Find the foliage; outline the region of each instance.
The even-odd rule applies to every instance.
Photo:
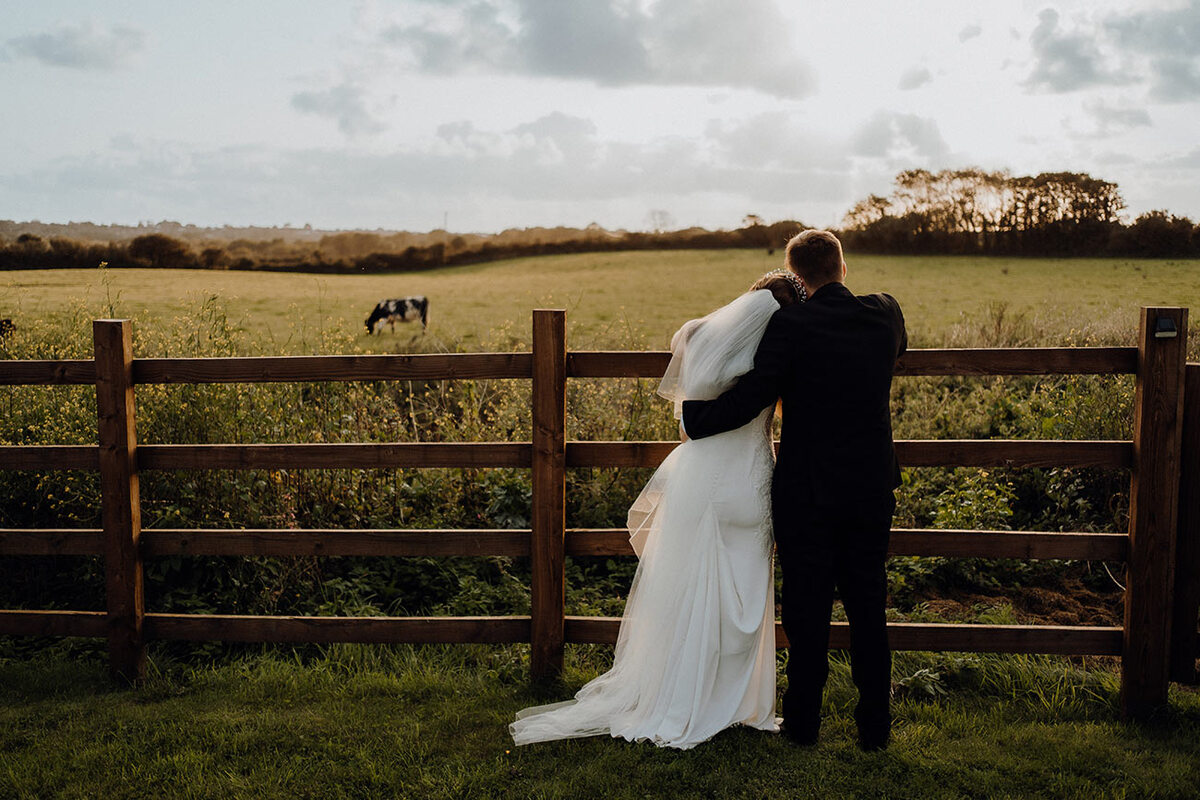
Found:
[[[103,243],[59,236],[47,239],[26,229],[46,226],[0,221],[0,229],[22,231],[10,245],[0,236],[0,270],[90,268],[104,261],[115,267],[179,268],[354,274],[420,272],[455,265],[476,264],[507,259],[558,254],[656,250],[758,248],[773,251],[806,226],[790,219],[767,225],[751,214],[744,228],[713,231],[696,228],[672,231],[669,212],[655,211],[651,220],[652,232],[606,231],[597,227],[511,230],[496,235],[462,234],[452,237],[445,231],[423,234],[346,231],[288,241],[281,236],[268,241],[214,236],[198,239],[194,233],[166,223],[157,227],[187,236],[181,239],[161,231],[140,233],[127,241],[114,237]]]
[[[976,168],[940,170],[911,169],[900,172],[895,178],[893,192],[887,197],[872,195],[856,204],[843,219],[845,245],[853,249],[878,253],[1014,254],[1024,256],[1074,256],[1118,254],[1146,257],[1187,257],[1200,255],[1200,231],[1192,221],[1160,210],[1143,215],[1127,226],[1118,218],[1125,205],[1116,184],[1081,173],[1059,172],[1017,177],[1006,171],[989,172]]]

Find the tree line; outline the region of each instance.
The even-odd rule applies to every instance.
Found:
[[[921,169],[903,171],[895,178],[893,191],[887,196],[871,195],[854,206],[844,217],[842,235],[848,250],[877,253],[960,254],[1038,256],[1091,256],[1200,257],[1200,229],[1192,220],[1161,210],[1148,211],[1127,224],[1120,219],[1125,205],[1117,184],[1077,172],[1042,173],[1034,176],[1015,176],[1006,171],[992,172],[971,168],[933,172]]]
[[[9,241],[0,236],[0,269],[88,268],[104,263],[110,267],[193,268],[231,270],[293,271],[352,274],[412,271],[522,257],[570,253],[634,250],[749,248],[774,248],[805,226],[793,220],[765,224],[756,219],[744,227],[729,231],[710,231],[698,228],[666,232],[610,232],[593,225],[585,229],[539,229],[488,236],[444,234],[441,241],[423,244],[408,244],[409,234],[384,235],[367,232],[342,232],[323,236],[317,243],[271,240],[193,243],[161,233],[141,234],[127,241],[89,242],[62,236],[45,237],[26,232]]]
[[[634,250],[749,248],[777,249],[805,225],[792,219],[767,224],[757,214],[747,214],[740,229],[711,231],[703,228],[647,232],[609,231],[601,227],[511,229],[495,235],[352,231],[325,233],[285,228],[278,237],[267,238],[263,229],[236,229],[249,235],[230,240],[203,235],[214,230],[170,223],[172,235],[160,231],[104,240],[46,233],[64,227],[29,223],[34,230],[22,230],[19,223],[0,221],[0,269],[88,268],[96,266],[294,271],[342,274],[415,271],[511,258],[570,253]],[[846,214],[839,232],[848,250],[861,253],[1056,256],[1200,257],[1200,228],[1190,219],[1161,210],[1149,211],[1126,224],[1120,216],[1126,205],[1116,184],[1081,173],[1063,172],[1024,176],[973,168],[941,171],[909,170],[899,173],[889,196],[869,195]],[[93,226],[100,235],[115,235],[115,231]]]

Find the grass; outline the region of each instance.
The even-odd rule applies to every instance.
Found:
[[[780,256],[756,250],[724,250],[579,254],[519,259],[418,273],[352,276],[189,270],[53,270],[0,272],[0,317],[65,320],[68,300],[84,303],[84,319],[114,314],[134,318],[136,329],[163,324],[197,306],[202,299],[217,295],[232,319],[251,330],[269,352],[291,352],[324,326],[352,332],[362,350],[388,352],[400,346],[434,351],[462,346],[474,350],[495,330],[508,326],[514,339],[527,340],[531,308],[567,307],[570,342],[586,345],[616,329],[644,337],[647,347],[665,347],[672,332],[686,319],[702,315],[739,294],[761,273],[780,265]],[[1133,337],[1140,305],[1181,305],[1200,308],[1200,260],[1063,259],[869,256],[849,256],[849,284],[857,292],[889,291],[905,308],[913,344],[935,340],[964,314],[977,314],[990,303],[1006,302],[1011,310],[1053,320],[1056,330],[1086,329],[1109,320]],[[362,321],[379,298],[425,293],[431,300],[431,334],[418,344],[419,329],[412,325],[374,337],[367,336]]]
[[[519,707],[569,696],[606,658],[595,650],[571,648],[566,685],[536,694],[523,682],[523,647],[339,647],[305,659],[267,654],[217,666],[157,671],[139,691],[115,690],[99,664],[58,660],[0,665],[0,798],[242,797],[387,798],[502,797],[523,798],[946,797],[1195,797],[1200,781],[1200,694],[1178,690],[1166,715],[1148,725],[1122,725],[1115,716],[1116,675],[1103,666],[1086,671],[1058,658],[898,654],[897,676],[925,669],[939,673],[948,688],[933,701],[912,697],[896,702],[895,743],[883,754],[864,754],[854,745],[848,665],[835,653],[820,745],[799,750],[768,734],[734,728],[685,753],[600,737],[515,748],[505,728]]]

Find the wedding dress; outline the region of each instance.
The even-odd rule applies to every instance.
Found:
[[[585,685],[571,701],[524,709],[509,727],[516,744],[604,734],[683,749],[691,748],[735,723],[772,732],[778,730],[775,708],[776,683],[770,482],[774,461],[770,435],[772,408],[768,408],[741,429],[681,444],[663,461],[628,512],[628,526],[639,561],[621,623],[612,669]],[[770,317],[780,307],[768,290],[751,291],[701,319],[689,321],[673,336],[671,361],[658,392],[674,402],[677,419],[684,399],[714,399],[752,367],[755,350]]]

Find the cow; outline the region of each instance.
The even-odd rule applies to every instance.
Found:
[[[389,324],[394,334],[396,322],[421,321],[423,334],[427,328],[428,310],[428,299],[424,296],[412,296],[403,298],[381,300],[375,307],[365,322],[368,335],[375,333],[377,328],[385,322]]]

